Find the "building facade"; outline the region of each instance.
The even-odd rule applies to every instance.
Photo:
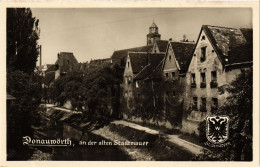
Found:
[[[200,34],[197,41],[195,49],[193,53],[191,62],[190,62],[186,76],[186,86],[184,110],[182,125],[182,131],[190,133],[198,134],[198,125],[207,115],[211,115],[213,110],[217,110],[221,106],[223,106],[229,94],[220,94],[218,87],[231,83],[241,71],[241,69],[246,69],[252,67],[252,30],[248,29],[239,29],[211,26],[202,26]],[[242,51],[238,52],[238,48],[247,48]]]

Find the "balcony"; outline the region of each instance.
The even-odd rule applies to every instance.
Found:
[[[206,82],[201,82],[200,84],[200,88],[206,88]]]
[[[196,83],[191,83],[191,88],[196,88]]]
[[[217,88],[218,87],[218,83],[215,81],[211,81],[210,83],[210,87],[213,88]]]

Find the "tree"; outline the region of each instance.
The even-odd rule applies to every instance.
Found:
[[[30,8],[8,8],[7,11],[7,68],[9,69],[18,70],[22,71],[26,73],[31,73],[34,71],[39,52],[38,47],[37,41],[39,38],[39,34],[40,32],[38,26],[39,20],[32,16],[32,12],[31,12]]]
[[[228,160],[241,161],[239,160],[252,161],[252,115],[253,107],[252,109],[253,100],[252,96],[253,84],[253,75],[252,68],[249,70],[241,70],[241,74],[237,76],[235,80],[231,84],[222,86],[219,90],[222,94],[228,92],[229,96],[225,105],[221,107],[216,111],[212,114],[221,115],[225,115],[229,116],[230,120],[229,133],[229,141],[232,145],[225,147],[225,149],[222,148],[218,149],[213,149],[209,151],[203,151],[205,153],[195,158],[201,160]],[[205,131],[205,122],[203,122],[198,130],[202,133]]]
[[[41,78],[37,75],[29,75],[20,71],[8,71],[7,76],[7,92],[14,96],[16,99],[12,106],[12,110],[8,110],[10,113],[7,114],[11,116],[7,119],[7,124],[14,124],[11,129],[7,129],[8,133],[11,131],[15,132],[11,138],[8,138],[8,141],[13,144],[10,145],[13,147],[17,146],[20,147],[21,145],[22,136],[28,136],[32,135],[32,131],[31,126],[33,124],[39,123],[39,118],[36,114],[36,110],[40,104],[41,98],[41,93],[40,95],[41,88],[41,84],[40,82]]]
[[[163,82],[155,82],[151,80],[146,80],[142,85],[140,82],[139,95],[134,94],[132,107],[133,105],[133,110],[131,114],[129,114],[136,117],[140,117],[144,122],[147,121],[152,120],[158,124],[158,122],[163,120],[165,119],[165,115],[164,108],[165,104],[163,98],[163,92],[162,90]]]

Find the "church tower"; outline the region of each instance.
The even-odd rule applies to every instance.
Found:
[[[160,40],[161,36],[158,32],[158,28],[157,26],[154,22],[154,20],[152,24],[149,28],[149,34],[147,34],[147,45],[150,45],[155,43],[155,41]]]

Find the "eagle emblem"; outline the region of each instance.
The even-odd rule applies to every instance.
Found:
[[[229,117],[227,116],[207,116],[206,119],[206,136],[209,142],[210,142],[214,144],[219,144],[223,143],[228,140],[229,134]]]

